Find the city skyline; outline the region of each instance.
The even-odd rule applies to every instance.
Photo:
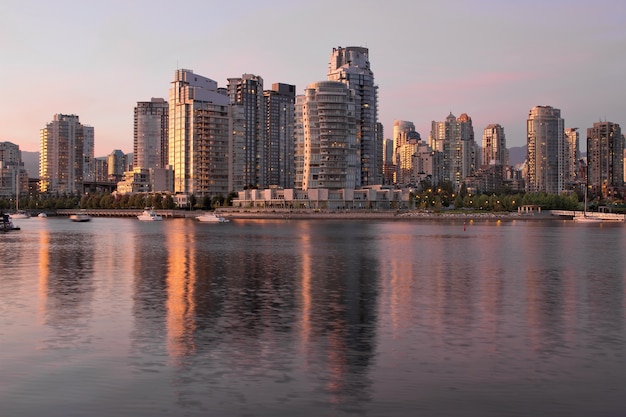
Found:
[[[236,13],[229,13],[228,6],[215,2],[189,2],[172,25],[169,2],[110,2],[86,6],[77,1],[12,3],[0,17],[0,29],[4,66],[0,83],[0,140],[18,144],[23,151],[39,151],[39,129],[56,114],[77,114],[83,124],[95,127],[95,156],[103,156],[118,148],[127,154],[133,150],[133,110],[137,102],[166,97],[175,70],[185,68],[216,80],[220,87],[226,87],[228,79],[248,72],[264,78],[266,85],[285,83],[294,85],[299,96],[310,83],[326,80],[329,52],[335,47],[361,46],[368,48],[379,96],[379,121],[384,125],[386,139],[392,137],[394,119],[413,121],[422,139],[426,141],[432,121],[443,120],[449,112],[471,116],[477,133],[490,124],[500,124],[506,132],[507,147],[526,145],[526,117],[534,106],[552,106],[561,110],[566,127],[576,127],[584,132],[602,119],[625,126],[626,110],[619,100],[626,96],[626,61],[618,52],[626,49],[626,31],[622,23],[626,14],[626,6],[618,1],[581,2],[532,0],[515,6],[494,1],[461,2],[449,1],[432,4],[408,4],[394,1],[370,5],[349,1],[336,4],[324,1],[309,3],[278,1],[260,4],[244,0]],[[587,142],[581,137],[582,150]]]

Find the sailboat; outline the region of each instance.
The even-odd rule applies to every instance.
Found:
[[[587,213],[587,193],[588,185],[585,186],[584,201],[584,206],[582,216],[575,215],[572,219],[576,222],[583,223],[593,223],[602,222],[603,219],[602,219],[598,217],[589,216]]]
[[[20,211],[19,208],[19,172],[18,170],[16,177],[16,208],[15,213],[10,216],[12,220],[19,219],[26,219],[30,217],[30,215],[24,211]]]

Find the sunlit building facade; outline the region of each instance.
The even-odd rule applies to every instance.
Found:
[[[574,184],[579,180],[578,171],[580,157],[579,144],[579,133],[578,128],[566,128],[564,132],[565,138],[565,156],[567,167],[566,184],[566,188]]]
[[[82,192],[87,170],[88,176],[91,169],[85,163],[93,164],[93,172],[95,178],[94,144],[94,128],[81,124],[77,115],[55,114],[52,122],[40,131],[40,161],[39,165],[40,191],[50,193],[54,192],[71,194]]]
[[[441,152],[439,178],[434,181],[441,181],[450,182],[457,191],[460,188],[466,177],[474,173],[478,163],[477,156],[477,147],[474,137],[474,131],[471,117],[464,113],[457,118],[451,113],[450,113],[444,122],[432,122],[428,143],[432,150]]]
[[[266,104],[263,89],[263,79],[259,76],[251,74],[244,74],[239,78],[229,78],[227,89],[229,99],[232,106],[233,132],[232,140],[231,165],[232,191],[239,191],[249,187],[262,188],[267,187],[266,168],[267,145],[266,136]]]
[[[198,196],[224,196],[228,194],[229,152],[229,109],[230,103],[227,95],[218,90],[217,83],[209,78],[198,75],[187,69],[178,69],[170,88],[169,101],[169,125],[168,162],[173,171],[173,192]]]
[[[612,196],[614,190],[623,186],[624,170],[624,162],[623,158],[624,150],[624,141],[619,124],[604,121],[594,123],[592,128],[587,128],[587,158],[588,184],[592,193],[596,195],[600,195],[604,198]]]
[[[358,159],[360,176],[357,186],[378,184],[382,183],[382,166],[378,165],[382,159],[380,154],[382,150],[382,133],[378,128],[378,106],[377,87],[374,82],[374,75],[370,66],[368,48],[360,47],[339,47],[333,49],[330,58],[328,76],[328,80],[341,82],[347,85],[354,93],[356,133],[359,154]]]
[[[421,138],[419,134],[416,130],[413,122],[400,120],[394,120],[393,135],[394,150],[393,157],[396,170],[394,179],[394,183],[399,184],[409,184],[411,180],[413,168],[413,156],[417,149],[417,145]]]
[[[164,168],[167,166],[168,150],[168,123],[169,105],[167,101],[162,98],[152,98],[151,101],[138,102],[134,110],[134,130],[133,153],[133,168]]]
[[[531,109],[527,121],[527,175],[526,188],[528,192],[543,192],[551,194],[558,194],[565,189],[565,180],[568,174],[566,155],[566,148],[564,136],[564,121],[561,117],[560,110],[549,106],[536,106]]]
[[[335,189],[342,188],[354,189],[359,181],[358,158],[358,145],[354,117],[354,101],[351,92],[344,83],[333,81],[322,81],[308,85],[298,110],[302,113],[296,116],[302,123],[302,162],[302,184],[300,188],[304,190],[319,188]]]
[[[506,140],[504,130],[502,126],[498,124],[490,124],[484,129],[482,141],[482,165],[497,165],[508,166],[509,164],[508,151],[506,147]]]

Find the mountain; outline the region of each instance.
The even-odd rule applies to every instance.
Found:
[[[21,151],[22,160],[30,178],[39,178],[39,152]]]

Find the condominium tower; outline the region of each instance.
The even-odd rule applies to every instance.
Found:
[[[24,167],[20,150],[18,145],[10,142],[0,142],[0,198],[10,198],[18,195],[26,195],[28,192],[28,173]]]
[[[419,133],[415,130],[415,126],[413,122],[400,120],[394,120],[393,132],[394,152],[393,158],[396,169],[394,182],[398,184],[407,184],[411,182],[413,167],[413,156],[417,150],[418,143],[421,139]]]
[[[218,90],[217,82],[205,77],[195,74],[191,70],[180,69],[175,72],[174,80],[171,84],[169,98],[169,129],[168,161],[173,170],[174,181],[174,192],[204,196],[226,195],[228,191],[229,117],[229,98]]]
[[[360,174],[357,186],[364,185],[380,184],[382,180],[382,166],[378,166],[382,160],[380,153],[382,153],[382,136],[379,138],[378,121],[377,87],[374,83],[374,75],[370,67],[368,48],[362,47],[333,48],[330,58],[328,76],[328,80],[343,82],[354,92],[356,133],[358,148],[358,167]]]
[[[266,179],[266,108],[263,90],[263,78],[252,74],[244,74],[239,78],[229,78],[227,90],[232,109],[232,120],[233,126],[232,131],[231,174],[232,183],[230,190],[239,191],[249,187],[263,188],[267,186]]]
[[[564,132],[565,138],[565,148],[566,146],[565,156],[567,167],[566,184],[574,184],[579,180],[578,171],[578,167],[580,158],[579,145],[579,133],[578,128],[566,128]]]
[[[526,188],[528,192],[543,192],[553,194],[557,194],[564,190],[565,180],[567,176],[567,167],[565,155],[564,121],[561,117],[560,110],[549,106],[536,106],[530,110],[527,122],[527,175]]]
[[[95,178],[94,143],[94,127],[80,124],[78,115],[55,114],[52,122],[40,131],[40,162],[39,166],[40,188],[42,192],[74,193],[82,192],[84,182],[93,174]]]
[[[161,168],[165,168],[167,164],[168,152],[168,120],[169,108],[168,102],[161,98],[152,98],[151,101],[138,102],[134,110],[133,168],[146,168],[150,169]]]
[[[594,123],[592,128],[587,128],[587,157],[588,177],[587,181],[592,193],[606,197],[610,196],[612,189],[623,186],[624,164],[623,154],[624,150],[624,141],[619,124],[605,121]]]
[[[506,140],[504,130],[502,126],[498,124],[490,124],[484,129],[482,141],[482,164],[485,165],[495,164],[497,165],[508,166],[509,162],[508,157],[508,151],[506,147]]]
[[[296,159],[302,162],[297,165],[303,172],[296,172],[296,187],[305,190],[317,188],[339,189],[344,188],[354,189],[358,181],[359,174],[357,157],[358,153],[354,115],[354,101],[351,92],[344,83],[333,81],[322,81],[308,85],[303,96],[297,99],[296,126],[300,125],[302,137],[296,137],[296,142],[302,146],[295,145],[297,150]]]
[[[451,112],[444,122],[437,122],[433,121],[431,125],[431,132],[429,138],[429,145],[433,151],[437,151],[441,153],[441,165],[437,173],[434,174],[433,182],[437,183],[443,181],[452,183],[453,187],[458,190],[461,186],[467,176],[474,173],[477,163],[477,146],[474,139],[474,134],[472,120],[468,115],[464,113],[457,119]]]
[[[265,153],[266,181],[267,186],[277,186],[283,188],[293,188],[295,172],[294,163],[294,124],[295,102],[295,86],[281,83],[274,83],[271,90],[264,91],[266,111],[265,135],[266,139]]]

